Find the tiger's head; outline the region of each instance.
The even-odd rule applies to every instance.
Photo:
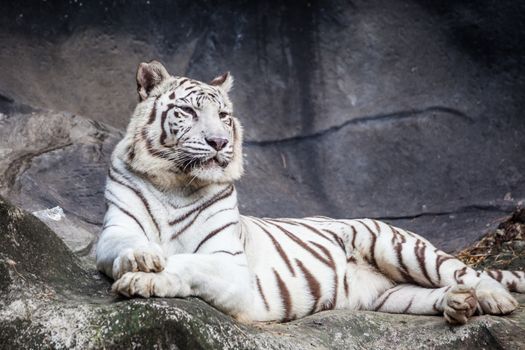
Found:
[[[189,184],[230,182],[239,178],[243,173],[242,158],[242,131],[240,123],[233,115],[232,104],[228,95],[233,83],[233,77],[228,73],[213,79],[209,84],[183,77],[171,76],[162,64],[156,61],[139,64],[136,77],[139,101],[130,122],[123,142],[122,159],[134,170],[151,178],[162,187],[169,187]]]

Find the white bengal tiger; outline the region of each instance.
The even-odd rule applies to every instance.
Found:
[[[425,239],[415,234],[375,220],[338,220],[322,217],[295,219],[262,219],[239,214],[234,183],[242,174],[242,129],[233,113],[228,94],[234,79],[227,73],[207,84],[184,77],[172,77],[159,62],[139,64],[137,79],[140,101],[134,112],[125,136],[113,152],[105,195],[108,206],[102,234],[97,245],[97,268],[114,279],[113,291],[128,297],[177,297],[198,296],[224,312],[244,321],[288,321],[327,309],[373,310],[394,313],[423,314],[443,314],[448,322],[462,324],[476,312],[497,315],[509,314],[519,306],[509,291],[525,293],[525,272],[493,271],[477,272],[452,256],[437,249]]]

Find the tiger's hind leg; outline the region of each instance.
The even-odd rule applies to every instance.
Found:
[[[432,315],[443,314],[447,322],[453,324],[465,324],[471,316],[475,313],[478,303],[474,289],[463,286],[451,286],[431,289],[409,284],[401,284],[384,292],[376,301],[373,306],[373,310],[383,312],[405,314]]]
[[[398,283],[408,283],[433,288],[451,286],[461,286],[475,289],[482,312],[495,315],[502,315],[510,313],[518,307],[518,303],[505,287],[493,277],[466,266],[463,262],[448,254],[435,248],[432,244],[422,237],[414,233],[397,228],[376,220],[365,219],[361,220],[345,220],[341,222],[350,227],[344,240],[350,244],[350,248],[356,250],[373,266],[388,277]]]
[[[511,292],[521,293],[525,293],[525,271],[517,271],[495,270],[487,270],[483,272],[484,275],[494,279],[504,286]]]

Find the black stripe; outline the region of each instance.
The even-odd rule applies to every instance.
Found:
[[[298,220],[274,219],[264,219],[267,220],[271,220],[284,223],[289,223],[289,224],[302,226],[306,228],[333,244],[339,244],[335,241],[332,241],[331,239],[326,236],[318,229],[309,225]]]
[[[350,224],[352,231],[353,236],[352,239],[351,244],[353,249],[355,249],[356,248],[355,243],[356,238],[357,234],[357,231],[355,227],[351,225]]]
[[[185,95],[185,96],[180,99],[182,100],[187,100],[187,98],[197,92],[199,90],[193,90],[189,92]]]
[[[399,286],[397,287],[396,287],[387,291],[380,296],[383,297],[383,299],[380,304],[376,307],[374,311],[380,311],[380,310],[386,302],[391,295],[400,290],[405,286]],[[386,294],[387,293],[389,294]],[[384,294],[384,297],[383,296]]]
[[[196,212],[197,210],[197,214],[183,227],[177,232],[172,235],[171,240],[175,239],[185,232],[188,228],[192,226],[193,224],[203,211],[219,201],[228,197],[233,193],[233,186],[231,186],[231,192],[221,195],[223,196],[218,197],[213,201],[209,201],[191,211],[190,210],[190,214]],[[186,218],[190,215],[186,215],[185,218]],[[170,225],[174,225],[171,223],[170,221]]]
[[[303,241],[296,237],[294,234],[280,226],[275,223],[266,221],[265,220],[262,222],[268,223],[276,227],[293,241],[301,247],[307,251],[316,258],[328,266],[330,266],[330,262],[324,258],[310,247]]]
[[[379,268],[378,267],[375,257],[375,247],[377,239],[377,235],[372,231],[370,227],[360,220],[355,220],[360,223],[367,229],[371,236],[370,255],[370,262],[375,268]]]
[[[228,254],[234,256],[238,255],[243,254],[243,251],[229,252],[231,251],[221,250],[217,250],[219,251],[215,251],[210,254],[214,254],[221,253]]]
[[[312,296],[314,300],[314,302],[309,312],[309,315],[313,313],[317,310],[317,306],[319,301],[321,297],[321,287],[318,281],[313,275],[304,265],[299,259],[295,259],[297,265],[301,270],[308,284],[309,289]]]
[[[157,96],[157,100],[156,98],[153,104],[153,107],[150,113],[149,118],[147,123],[148,125],[152,124],[155,120],[156,116],[156,106],[158,98]]]
[[[258,276],[256,274],[256,281],[258,289],[259,292],[264,303],[266,310],[269,311],[270,309],[269,305],[262,289],[262,287]]]
[[[111,200],[106,197],[106,201],[113,205],[123,213],[130,217],[131,218],[138,224],[145,236],[148,240],[149,242],[149,239],[144,228],[137,218],[131,213],[117,204],[117,203]]]
[[[405,309],[404,309],[402,313],[405,314],[406,314],[412,305],[414,297],[412,297],[409,303]]]
[[[275,248],[283,260],[293,276],[295,276],[295,272],[287,255],[278,241],[274,238],[272,234],[261,225],[254,220],[253,221],[254,217],[251,222],[253,223],[257,226],[265,233],[266,233],[271,240]]]
[[[346,248],[344,244],[344,242],[341,237],[334,232],[328,229],[324,229],[322,230],[328,233],[332,236],[339,246],[345,253],[346,255]]]
[[[425,257],[426,246],[424,242],[419,239],[417,239],[414,248],[414,252],[420,268],[423,274],[431,286],[434,287],[435,285],[428,273],[426,267],[426,255]]]
[[[148,202],[141,191],[135,188],[130,185],[123,182],[114,177],[111,171],[113,171],[123,177],[128,181],[131,182],[125,175],[120,173],[114,166],[111,166],[110,170],[108,173],[109,177],[112,181],[121,185],[122,186],[127,188],[136,194],[142,202],[147,212],[151,219],[154,224],[159,236],[159,241],[161,238],[161,233],[160,228],[158,223],[153,215]]]
[[[396,253],[397,260],[399,265],[398,270],[402,277],[404,282],[408,282],[410,283],[417,284],[413,277],[412,277],[408,268],[404,262],[402,253],[403,249],[403,244],[406,243],[406,238],[398,231],[393,227],[388,225],[392,232],[392,240],[391,242]]]
[[[210,232],[197,246],[193,253],[197,253],[200,248],[210,239],[227,228],[238,223],[238,221],[234,221],[226,224]]]
[[[332,270],[334,274],[334,290],[332,298],[330,301],[330,305],[327,307],[322,309],[325,309],[323,310],[329,309],[333,309],[336,305],[337,301],[338,285],[338,277],[337,273],[336,264],[334,260],[332,255],[328,249],[320,244],[312,241],[308,242],[314,245],[321,250],[325,254],[327,258],[330,263],[330,267]]]
[[[155,149],[152,142],[148,137],[146,128],[142,128],[140,135],[145,143],[146,145],[146,149],[151,156],[156,157],[163,159],[170,159],[170,155],[169,152],[161,150]]]
[[[165,139],[167,138],[167,134],[166,130],[165,125],[164,125],[166,121],[167,115],[175,106],[174,104],[169,104],[165,107],[168,108],[162,112],[161,117],[161,121],[160,125],[161,129],[160,142],[161,145],[165,146]]]
[[[346,298],[350,297],[349,296],[349,288],[347,278],[347,272],[349,271],[346,271],[344,276],[343,278],[345,294]]]
[[[381,229],[379,224],[378,221],[374,220],[371,221],[373,222],[378,234],[382,233],[381,232]]]
[[[453,259],[455,259],[451,256],[445,255],[441,255],[438,250],[439,249],[435,249],[434,251],[436,254],[436,263],[435,261],[436,267],[436,273],[438,278],[438,282],[442,281],[441,280],[440,268],[443,263],[448,260]]]
[[[235,204],[235,206],[228,208],[224,208],[220,210],[219,210],[206,218],[204,221],[205,222],[209,220],[217,215],[222,212],[233,210],[237,209],[238,204]]]
[[[278,272],[274,269],[273,269],[280,293],[281,298],[284,309],[284,317],[282,321],[286,322],[291,320],[290,313],[291,315],[292,304],[291,297],[288,289],[285,283],[282,279]]]
[[[216,202],[231,195],[233,193],[234,189],[233,185],[229,185],[229,186],[219,192],[199,206],[191,210],[177,218],[170,221],[168,225],[174,225],[181,222],[197,211],[201,211],[207,208],[212,205]]]

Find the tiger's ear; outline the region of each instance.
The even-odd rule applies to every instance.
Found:
[[[230,72],[227,72],[222,75],[215,78],[210,82],[210,85],[216,86],[222,89],[227,93],[230,91],[233,85],[234,80]]]
[[[152,89],[163,81],[170,76],[166,69],[160,62],[153,60],[148,63],[144,62],[140,63],[138,67],[136,77],[137,85],[137,89],[139,96],[139,100],[142,101],[146,99],[149,95]]]

